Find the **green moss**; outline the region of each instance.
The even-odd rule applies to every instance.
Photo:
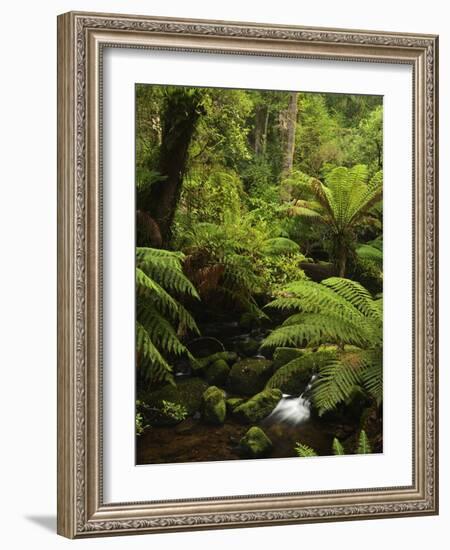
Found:
[[[258,359],[247,359],[239,361],[233,365],[230,374],[229,382],[231,390],[238,395],[254,395],[263,389],[272,372],[272,361],[265,359]]]
[[[231,412],[232,412],[239,406],[244,403],[245,403],[246,399],[245,398],[237,397],[233,397],[226,399],[226,402],[227,410]]]
[[[300,357],[305,354],[305,350],[294,348],[284,347],[280,347],[275,349],[273,357],[273,368],[274,372],[291,361]]]
[[[194,370],[199,370],[204,369],[213,363],[220,360],[225,361],[229,365],[236,361],[238,357],[236,353],[228,351],[224,351],[222,352],[218,352],[203,358],[198,358],[192,361],[191,365]]]
[[[226,413],[225,392],[216,386],[211,386],[203,393],[203,417],[206,422],[212,424],[221,424],[225,421]]]
[[[237,350],[240,355],[246,357],[250,357],[255,356],[258,352],[260,346],[259,342],[251,338],[247,339],[249,340],[238,342],[237,345]]]
[[[246,423],[257,423],[269,415],[279,402],[282,396],[282,392],[278,389],[267,389],[257,394],[247,401],[236,407],[233,412],[234,416],[240,421]]]
[[[245,435],[240,441],[240,447],[243,455],[249,458],[258,458],[266,456],[269,454],[273,446],[271,441],[261,428],[254,426],[249,429]]]
[[[185,408],[189,416],[200,410],[202,402],[202,395],[209,385],[199,378],[186,378],[178,381],[175,386],[169,384],[144,395],[142,400],[149,407],[163,410],[163,401],[170,402]],[[151,415],[156,417],[152,419],[152,425],[168,425],[176,423],[170,416],[159,413],[155,415],[153,410]]]
[[[220,386],[224,386],[227,382],[230,370],[226,361],[222,359],[218,359],[211,364],[205,368],[204,373],[206,379],[209,384],[214,385]]]

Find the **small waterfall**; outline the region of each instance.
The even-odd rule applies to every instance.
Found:
[[[265,419],[269,422],[278,423],[286,423],[292,425],[299,425],[309,420],[311,413],[311,405],[310,401],[306,396],[311,388],[316,376],[314,374],[308,385],[303,393],[297,397],[286,394],[283,394],[282,398],[270,415]]]

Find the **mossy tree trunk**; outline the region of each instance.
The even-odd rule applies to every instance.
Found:
[[[181,193],[183,178],[187,168],[189,147],[199,118],[203,112],[202,102],[203,96],[202,90],[185,90],[176,88],[168,91],[161,120],[162,129],[159,156],[158,171],[162,177],[161,181],[156,182],[152,187],[149,199],[148,210],[158,225],[161,233],[163,247],[168,247],[170,243],[173,219]]]

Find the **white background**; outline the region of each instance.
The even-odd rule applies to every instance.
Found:
[[[438,33],[441,37],[441,67],[449,66],[450,38],[445,3],[437,0],[400,2],[380,0],[375,4],[352,1],[318,0],[314,2],[229,0],[219,3],[190,0],[115,1],[111,0],[26,2],[18,0],[2,6],[1,50],[2,54],[2,84],[0,88],[1,170],[0,233],[2,242],[0,300],[2,342],[0,347],[2,378],[0,387],[1,449],[0,485],[1,489],[2,546],[6,548],[25,548],[52,549],[75,544],[84,547],[146,548],[171,549],[183,547],[200,549],[250,545],[269,549],[282,542],[288,546],[380,549],[399,543],[413,550],[426,547],[441,549],[447,547],[450,515],[449,434],[450,400],[445,397],[450,385],[448,346],[441,349],[441,515],[437,517],[338,523],[134,537],[70,542],[54,535],[56,501],[56,139],[56,14],[73,9],[78,9],[248,21]],[[450,203],[448,150],[450,143],[449,75],[442,69],[440,84],[441,92],[441,280],[448,281],[450,220],[445,210]],[[444,338],[449,329],[448,287],[443,284],[441,290],[441,332]]]
[[[153,500],[291,492],[369,487],[405,486],[412,484],[411,399],[412,364],[410,355],[403,352],[411,346],[412,295],[411,222],[412,208],[411,193],[412,163],[412,68],[402,65],[214,55],[172,52],[149,52],[144,50],[111,48],[104,53],[103,135],[104,139],[104,370],[104,496],[106,502],[132,502],[148,500],[150,488]],[[136,82],[235,87],[262,88],[270,83],[275,89],[356,93],[373,93],[383,96],[384,126],[384,293],[384,425],[383,454],[365,456],[331,457],[310,460],[284,459],[135,466],[134,446],[135,374],[131,367],[135,345],[134,322],[135,285],[134,230],[134,99]]]

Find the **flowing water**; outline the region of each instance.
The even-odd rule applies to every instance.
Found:
[[[297,426],[308,421],[311,415],[311,403],[307,396],[317,375],[313,375],[308,385],[303,393],[297,397],[286,394],[283,394],[282,398],[269,416],[265,420],[266,423],[285,423],[293,426]]]

